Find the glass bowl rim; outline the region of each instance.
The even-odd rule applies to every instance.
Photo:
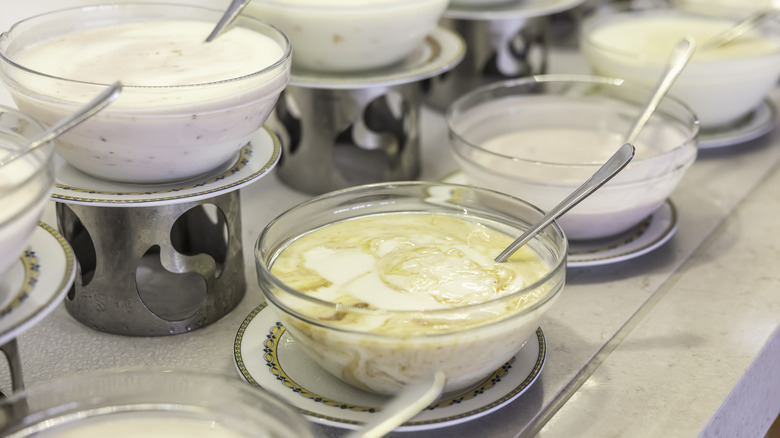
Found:
[[[408,310],[369,309],[327,301],[311,297],[288,286],[271,273],[266,261],[260,257],[260,248],[264,238],[274,225],[285,220],[287,215],[332,197],[341,196],[350,196],[363,191],[379,189],[388,190],[406,187],[445,187],[457,190],[465,189],[500,197],[511,202],[522,204],[541,218],[545,212],[529,202],[504,193],[489,189],[466,185],[429,181],[400,181],[368,184],[346,188],[323,194],[310,199],[288,209],[270,221],[262,230],[253,249],[256,268],[258,273],[283,292],[301,300],[336,311],[345,311],[366,315],[386,315],[390,317],[414,315],[424,315],[432,318],[437,316],[477,310],[487,305],[508,301],[540,287],[552,279],[561,277],[560,284],[555,284],[553,289],[534,304],[508,316],[466,328],[484,327],[505,322],[531,313],[550,301],[560,293],[565,283],[565,275],[567,262],[568,240],[557,222],[550,224],[547,229],[552,228],[554,234],[560,236],[563,245],[557,248],[561,254],[557,261],[542,278],[518,291],[489,301],[444,309]],[[397,338],[395,334],[364,332],[314,321],[306,315],[279,303],[273,293],[268,293],[261,287],[262,294],[273,306],[282,308],[285,314],[293,316],[310,324],[341,332],[390,338]],[[423,337],[446,336],[461,332],[462,328],[440,332],[424,333]],[[278,250],[278,245],[274,245],[271,255]],[[359,215],[348,218],[362,217],[366,215]]]
[[[507,89],[535,83],[558,83],[573,82],[587,84],[614,86],[624,87],[633,92],[645,92],[649,98],[652,89],[628,83],[623,79],[604,76],[577,74],[544,74],[499,81],[478,87],[469,92],[462,95],[450,104],[445,113],[445,119],[449,135],[454,137],[468,148],[495,158],[531,165],[555,168],[565,168],[586,170],[591,173],[595,172],[604,163],[559,163],[528,159],[500,153],[486,149],[465,139],[460,131],[454,128],[452,119],[459,105],[480,95],[502,89]],[[680,151],[687,148],[698,149],[697,142],[700,131],[700,122],[698,117],[688,105],[673,96],[667,95],[664,99],[681,108],[688,113],[694,120],[691,131],[680,144],[659,154],[644,158],[640,157],[634,157],[630,165],[659,161],[667,157],[681,153]],[[451,148],[456,149],[455,143],[450,139]],[[616,150],[621,145],[614,145]]]
[[[217,18],[225,12],[212,8],[197,5],[159,2],[139,3],[127,2],[125,3],[104,3],[59,9],[31,16],[16,22],[7,30],[0,34],[0,60],[12,67],[40,77],[76,84],[96,86],[108,86],[110,83],[99,83],[69,78],[65,78],[31,69],[19,64],[7,56],[4,49],[7,45],[12,43],[11,36],[16,29],[20,26],[32,23],[39,25],[36,21],[77,11],[94,12],[141,8],[168,8],[198,10],[216,14]],[[293,50],[292,45],[287,35],[274,25],[243,13],[238,19],[252,21],[266,28],[279,36],[284,43],[281,57],[273,63],[257,71],[241,76],[220,80],[188,84],[166,85],[142,85],[123,83],[123,89],[153,90],[197,88],[214,86],[241,81],[277,71],[284,71],[291,60]],[[97,28],[112,26],[112,24],[98,26]],[[148,20],[150,16],[145,16],[143,20]]]

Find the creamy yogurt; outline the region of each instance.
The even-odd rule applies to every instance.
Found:
[[[716,127],[733,123],[758,106],[780,77],[780,31],[776,24],[772,24],[764,31],[750,31],[725,46],[706,49],[699,47],[670,90],[670,94],[689,104],[705,127]],[[613,13],[587,19],[583,25],[582,52],[594,72],[602,76],[617,77],[646,86],[652,86],[657,82],[675,44],[688,35],[701,44],[735,24],[735,20],[702,15],[671,9],[660,9],[655,11]]]
[[[432,33],[450,1],[448,0],[264,0],[250,2],[245,13],[267,21],[279,27],[290,39],[295,49],[294,63],[296,67],[327,72],[344,72],[380,68],[402,60],[423,45],[426,37]]]
[[[638,111],[635,106],[618,100],[595,97],[537,95],[507,97],[482,104],[459,115],[457,130],[467,137],[471,146],[467,146],[457,137],[452,139],[456,159],[470,184],[507,193],[529,202],[546,211],[554,207],[590,177],[622,144]],[[597,191],[557,220],[569,238],[573,240],[591,240],[618,234],[636,225],[659,207],[672,191],[697,154],[689,127],[681,125],[659,112],[659,117],[650,119],[635,143],[635,156],[628,166]]]
[[[297,300],[295,311],[304,314],[311,323],[288,317],[285,312],[277,312],[285,326],[312,357],[333,374],[358,387],[379,393],[393,393],[422,372],[440,368],[447,376],[446,392],[479,382],[517,352],[537,327],[538,317],[551,300],[538,307],[552,290],[547,284],[531,287],[550,272],[550,266],[527,244],[504,263],[495,263],[494,258],[514,240],[506,234],[484,224],[442,214],[391,213],[352,219],[325,226],[296,239],[274,259],[270,272],[282,282],[313,299],[353,306],[361,312],[346,312]],[[459,308],[470,309],[448,315],[435,313]],[[526,295],[516,293],[528,287]],[[426,312],[416,317],[416,311]]]
[[[70,80],[107,84],[120,80],[125,86],[152,87],[170,87],[206,84],[251,75],[280,60],[284,51],[280,45],[266,36],[241,27],[232,28],[210,43],[203,41],[213,28],[212,24],[199,21],[161,21],[122,24],[79,31],[52,38],[28,48],[15,59],[17,63],[30,69]],[[250,87],[239,81],[232,86],[217,88],[205,87],[176,95],[141,93],[125,93],[111,105],[112,109],[154,108],[219,100],[223,95],[245,91]],[[38,81],[25,82],[26,87],[39,93],[55,96],[70,101],[85,102],[94,97],[81,93],[78,87],[68,87],[42,78]]]
[[[102,91],[101,85],[120,80],[125,87],[118,99],[91,119],[62,136],[57,142],[57,152],[72,165],[91,175],[108,180],[142,183],[163,183],[183,180],[205,174],[235,158],[237,153],[262,126],[289,78],[289,57],[283,36],[275,30],[277,39],[250,26],[234,25],[211,43],[203,42],[214,26],[213,22],[177,17],[194,14],[184,5],[116,5],[118,12],[108,9],[60,10],[50,15],[62,14],[61,20],[81,19],[85,25],[29,44],[23,42],[34,33],[42,34],[49,21],[57,21],[46,14],[31,18],[28,26],[12,29],[0,45],[4,57],[14,62],[2,67],[12,95],[20,109],[49,125],[56,123]],[[120,18],[113,17],[125,7],[132,9]],[[253,26],[266,26],[252,19]],[[142,8],[148,17],[132,8]]]
[[[33,154],[21,157],[10,163],[0,168],[0,275],[10,268],[22,254],[40,218],[53,182],[53,176],[50,169],[40,161],[45,159],[42,149],[39,154]],[[12,151],[16,150],[20,147],[18,143],[13,143],[0,134],[0,162]]]
[[[162,413],[127,413],[90,416],[76,421],[63,422],[60,426],[55,423],[47,424],[45,428],[39,431],[25,431],[21,434],[12,434],[10,438],[34,437],[39,438],[139,438],[233,438],[255,438],[270,437],[270,435],[260,430],[253,431],[252,435],[240,433],[235,430],[210,419],[179,416],[172,415],[169,411]]]

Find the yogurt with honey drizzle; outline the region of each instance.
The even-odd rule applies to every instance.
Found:
[[[297,301],[295,311],[305,315],[311,324],[285,317],[284,312],[277,312],[297,340],[308,339],[300,344],[333,374],[358,387],[379,393],[393,393],[422,370],[436,368],[456,371],[448,375],[447,390],[454,390],[476,382],[508,359],[521,348],[528,335],[536,329],[534,318],[504,324],[502,320],[537,304],[550,290],[542,285],[523,295],[516,292],[532,285],[549,273],[550,268],[533,249],[525,245],[505,263],[495,263],[494,258],[514,240],[508,235],[482,224],[443,214],[392,213],[351,219],[315,230],[296,239],[278,254],[271,267],[271,273],[286,285],[314,299],[351,306],[370,311],[344,312]],[[500,303],[479,308],[467,319],[397,317],[384,311],[435,311],[494,302]],[[332,348],[347,351],[336,361],[321,352]],[[473,367],[475,356],[482,361],[478,370],[463,374],[462,368]],[[337,329],[318,328],[318,321]],[[407,336],[421,334],[431,338],[415,339]],[[465,354],[464,348],[475,355]],[[462,376],[453,380],[450,375]],[[499,300],[514,295],[510,300]]]
[[[254,20],[247,27],[234,25],[211,43],[203,42],[215,24],[195,19],[168,17],[140,18],[131,20],[90,18],[92,14],[103,14],[100,8],[89,12],[84,9],[85,26],[24,44],[22,39],[39,30],[26,30],[34,25],[16,26],[20,42],[14,46],[14,29],[4,35],[3,58],[12,61],[2,68],[12,96],[20,109],[47,124],[53,124],[95,95],[102,85],[122,80],[123,92],[112,106],[57,140],[57,152],[72,165],[89,174],[107,180],[137,183],[164,183],[197,177],[227,164],[262,126],[289,78],[289,50],[281,42],[285,37],[279,33],[272,37],[250,26],[267,26]],[[117,5],[117,8],[157,8],[171,16],[176,5]],[[35,21],[55,20],[43,15],[29,19]],[[74,13],[68,9],[51,15]],[[181,11],[183,17],[191,12]]]

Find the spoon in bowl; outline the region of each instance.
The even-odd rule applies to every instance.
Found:
[[[76,112],[65,118],[36,137],[27,144],[21,149],[0,159],[0,167],[4,166],[32,151],[53,140],[72,128],[93,116],[111,103],[121,94],[122,84],[118,81],[111,85],[97,96],[87,103]]]
[[[700,44],[700,49],[703,50],[719,47],[727,44],[745,33],[766,19],[771,17],[780,11],[777,6],[771,5],[752,14],[740,21],[732,27],[720,33]]]
[[[635,120],[626,136],[625,143],[586,181],[567,197],[542,217],[539,222],[530,227],[501,253],[496,257],[495,261],[500,263],[505,261],[516,251],[552,222],[567,212],[611,179],[619,172],[634,158],[635,150],[633,144],[650,117],[690,59],[695,49],[696,43],[692,38],[686,37],[675,45],[662,75],[645,104],[643,110]]]
[[[230,25],[238,16],[243,10],[249,2],[251,0],[233,0],[223,15],[205,41],[206,43],[210,42],[222,33],[224,29]]]
[[[445,384],[446,377],[442,371],[432,371],[424,374],[408,384],[379,411],[376,417],[366,423],[359,429],[348,434],[343,438],[380,438],[416,415],[432,403],[440,396]]]

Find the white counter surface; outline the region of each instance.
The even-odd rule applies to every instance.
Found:
[[[397,436],[457,437],[655,437],[660,436],[761,437],[780,412],[780,240],[776,233],[780,211],[780,130],[746,144],[702,152],[671,198],[680,216],[680,227],[671,240],[656,251],[632,260],[600,267],[569,269],[565,291],[541,323],[547,341],[548,355],[540,378],[523,395],[494,413],[457,426]],[[124,337],[96,332],[75,321],[62,306],[18,338],[27,386],[53,378],[100,369],[133,366],[181,368],[227,374],[239,378],[233,359],[233,340],[242,321],[261,300],[254,273],[252,246],[264,225],[279,213],[309,197],[282,185],[273,174],[241,190],[248,291],[242,303],[225,318],[207,327],[183,335],[155,338]],[[427,109],[422,115],[422,179],[440,179],[457,168],[447,149],[446,130],[440,113]],[[47,10],[87,2],[75,0],[39,0],[24,3],[0,0],[0,28],[5,29],[18,19]],[[582,72],[582,66],[565,56],[553,60],[550,71]],[[0,388],[7,390],[9,384],[5,367],[0,367]],[[340,436],[343,432],[325,426],[319,428],[325,436]],[[49,208],[43,221],[56,225],[53,208]],[[4,90],[0,95],[0,104],[13,105]],[[780,92],[771,97],[780,105]]]

